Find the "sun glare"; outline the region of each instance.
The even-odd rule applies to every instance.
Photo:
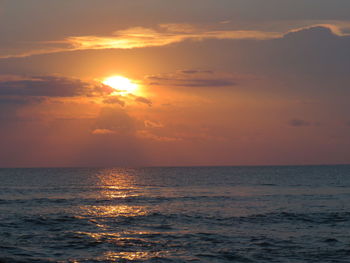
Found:
[[[111,76],[113,77],[106,78],[102,83],[109,86],[114,89],[118,92],[123,93],[132,93],[136,92],[138,88],[138,84],[134,83],[129,79],[125,77],[119,76]]]

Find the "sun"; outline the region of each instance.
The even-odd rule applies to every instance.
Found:
[[[136,92],[138,88],[138,84],[137,84],[133,82],[129,79],[125,77],[121,76],[111,76],[113,77],[109,77],[102,81],[102,83],[116,90],[117,92],[126,94],[134,93]]]

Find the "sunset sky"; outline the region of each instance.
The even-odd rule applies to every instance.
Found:
[[[350,0],[104,0],[0,0],[0,167],[119,166],[253,165],[334,164],[350,163]]]

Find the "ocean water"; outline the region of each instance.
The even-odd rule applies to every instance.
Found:
[[[0,262],[12,263],[21,262],[350,262],[350,166],[293,166],[287,167],[215,167],[111,169],[0,169]]]

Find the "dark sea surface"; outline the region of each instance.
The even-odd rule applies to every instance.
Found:
[[[93,169],[0,169],[0,262],[12,263],[21,262],[345,262],[350,262],[350,166],[293,166],[287,167],[207,167],[185,168]]]

